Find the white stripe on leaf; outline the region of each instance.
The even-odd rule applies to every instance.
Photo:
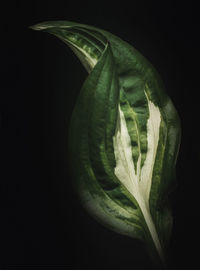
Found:
[[[160,112],[158,107],[154,105],[152,101],[148,97],[146,93],[145,93],[148,103],[149,113],[149,117],[147,123],[147,145],[148,143],[146,159],[141,169],[141,152],[139,153],[139,157],[137,161],[137,173],[135,170],[132,156],[131,141],[128,131],[124,114],[119,105],[119,108],[117,124],[115,135],[113,139],[114,152],[116,161],[115,174],[121,182],[134,197],[138,203],[142,212],[148,228],[157,249],[159,253],[161,258],[163,257],[162,251],[160,243],[153,220],[152,219],[149,208],[149,199],[152,180],[153,167],[155,162],[157,149],[159,138],[159,133],[161,118]]]

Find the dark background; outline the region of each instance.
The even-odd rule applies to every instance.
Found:
[[[174,226],[170,248],[172,269],[178,269],[182,266],[193,268],[199,265],[199,220],[200,215],[199,204],[199,113],[199,19],[198,8],[195,2],[161,1],[121,1],[117,3],[106,1],[38,1],[8,1],[0,6],[1,20],[0,64],[1,68],[0,113],[0,151],[1,155],[0,202],[0,248],[0,269],[72,269],[76,270],[125,269],[154,269],[142,245],[138,242],[105,229],[85,213],[78,203],[71,186],[66,150],[66,141],[69,121],[76,98],[87,73],[73,54],[62,42],[50,35],[30,30],[28,26],[47,20],[69,20],[92,25],[108,30],[127,41],[140,51],[155,67],[161,75],[167,90],[180,115],[182,126],[182,141],[177,166],[178,187],[171,197],[174,216]]]

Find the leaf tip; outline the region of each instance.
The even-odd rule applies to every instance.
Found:
[[[43,23],[37,23],[39,24],[32,25],[27,28],[38,31],[43,30],[47,28],[47,25]]]

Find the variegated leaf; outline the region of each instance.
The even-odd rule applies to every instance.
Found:
[[[158,74],[149,62],[135,49],[124,41],[108,32],[91,26],[65,21],[47,22],[36,25],[32,29],[46,31],[56,36],[65,42],[74,52],[88,71],[89,75],[83,85],[73,112],[69,133],[69,145],[72,167],[76,181],[76,188],[83,204],[88,211],[103,224],[113,230],[145,242],[150,254],[155,261],[164,262],[166,255],[166,248],[170,237],[172,218],[168,205],[168,194],[174,179],[175,167],[180,139],[180,122],[176,111],[170,99],[167,95]]]

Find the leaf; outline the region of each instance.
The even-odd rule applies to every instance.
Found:
[[[142,240],[146,245],[149,253],[155,262],[164,263],[166,259],[167,246],[169,242],[172,224],[172,216],[168,204],[168,195],[174,183],[175,175],[175,167],[180,141],[180,122],[176,111],[170,99],[166,93],[161,79],[151,64],[134,48],[119,38],[106,31],[91,26],[65,21],[39,23],[31,28],[35,30],[41,30],[51,33],[65,42],[74,52],[88,71],[89,75],[83,85],[73,112],[69,133],[69,148],[76,187],[82,203],[89,213],[110,229],[125,235]]]

